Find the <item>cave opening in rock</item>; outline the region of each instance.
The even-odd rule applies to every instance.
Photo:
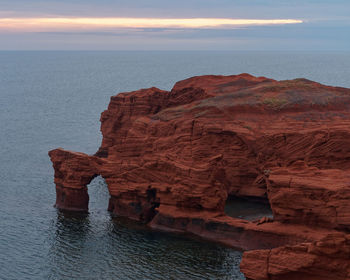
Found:
[[[271,207],[267,198],[255,197],[240,197],[233,195],[228,195],[225,206],[225,214],[231,217],[252,221],[258,220],[264,217],[267,217],[273,219],[273,213]]]
[[[105,180],[102,176],[96,176],[87,186],[89,198],[89,212],[104,210],[108,211],[107,210],[109,199],[110,197],[107,184]]]

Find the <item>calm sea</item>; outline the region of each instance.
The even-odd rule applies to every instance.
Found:
[[[153,232],[131,222],[111,218],[106,210],[109,195],[104,182],[98,179],[94,180],[89,188],[90,200],[90,213],[86,215],[65,215],[53,208],[55,197],[52,166],[47,155],[48,150],[58,147],[93,154],[100,145],[99,114],[107,107],[110,96],[122,91],[127,91],[154,86],[169,90],[176,81],[195,75],[208,74],[238,74],[244,72],[279,79],[288,79],[303,77],[331,85],[350,87],[350,53],[256,52],[0,52],[0,275],[2,279],[244,279],[239,270],[240,252],[214,244],[175,235]]]

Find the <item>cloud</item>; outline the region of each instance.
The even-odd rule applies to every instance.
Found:
[[[7,31],[31,31],[56,31],[79,30],[94,30],[107,29],[134,28],[165,28],[169,29],[184,28],[194,28],[198,29],[205,28],[214,29],[231,28],[243,26],[263,26],[274,25],[299,24],[303,22],[302,20],[298,19],[242,19],[220,18],[121,18],[108,17],[96,18],[59,17],[51,18],[47,18],[0,18],[0,30]]]

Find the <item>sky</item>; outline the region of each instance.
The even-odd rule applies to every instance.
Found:
[[[174,1],[160,0],[56,0],[14,0],[6,1],[0,0],[0,50],[247,50],[288,51],[292,50],[303,51],[350,51],[350,0],[264,0],[178,0]]]

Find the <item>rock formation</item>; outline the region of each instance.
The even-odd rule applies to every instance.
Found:
[[[304,79],[280,81],[243,74],[234,76],[205,76],[195,77],[176,83],[171,91],[165,91],[155,88],[144,89],[112,96],[108,109],[101,114],[102,145],[94,156],[57,149],[49,152],[54,167],[57,198],[56,205],[58,209],[88,211],[88,199],[87,186],[95,176],[101,175],[106,181],[110,194],[109,209],[114,215],[124,216],[146,223],[154,229],[191,233],[201,237],[245,250],[241,267],[248,279],[299,279],[350,279],[350,89],[327,86]],[[254,222],[228,216],[223,212],[227,198],[232,196],[269,203],[273,212],[274,219],[264,218]]]

